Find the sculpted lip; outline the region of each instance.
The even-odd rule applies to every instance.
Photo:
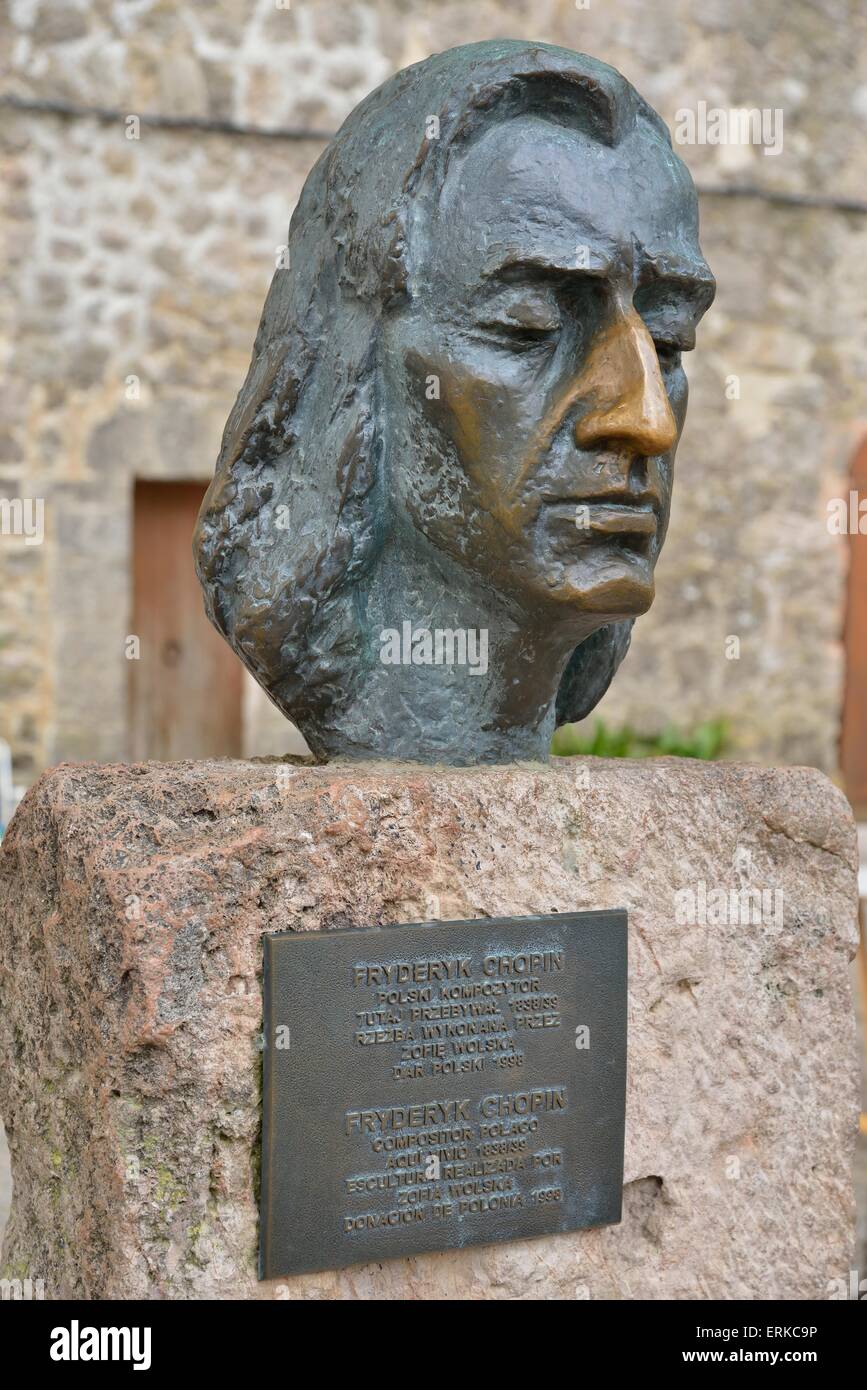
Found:
[[[655,510],[647,506],[613,504],[588,504],[589,520],[589,529],[602,532],[615,533],[629,532],[644,535],[651,535],[656,533],[658,522]]]
[[[648,502],[630,503],[620,500],[603,502],[577,498],[573,499],[545,499],[546,509],[562,514],[562,519],[570,521],[574,526],[579,507],[587,509],[587,525],[585,529],[608,534],[634,533],[640,535],[654,535],[658,528],[658,512],[656,506]]]

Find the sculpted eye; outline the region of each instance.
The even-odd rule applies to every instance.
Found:
[[[531,297],[497,305],[493,312],[478,325],[483,331],[513,350],[520,350],[549,345],[556,340],[562,325],[560,313],[556,305],[547,298]]]
[[[551,328],[545,328],[526,325],[520,325],[504,321],[489,324],[485,326],[508,344],[518,349],[530,348],[549,344],[555,340],[559,332],[559,326]]]
[[[518,350],[550,345],[554,343],[559,335],[561,327],[559,316],[555,318],[551,315],[523,317],[519,320],[515,315],[507,314],[479,325],[489,334],[500,340],[505,345]]]

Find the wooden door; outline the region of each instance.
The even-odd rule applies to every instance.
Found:
[[[844,635],[846,672],[841,744],[841,761],[847,794],[859,817],[867,817],[867,533],[861,534],[850,522],[848,539],[849,549],[849,567]],[[867,498],[867,438],[855,456],[849,486],[860,502]],[[858,508],[848,507],[850,514],[858,515]],[[860,520],[867,532],[867,515]]]
[[[134,496],[133,554],[133,613],[130,635],[139,639],[139,657],[130,660],[129,719],[132,758],[167,760],[241,755],[243,665],[205,616],[201,590],[194,570],[191,547],[193,530],[206,483],[136,481]]]

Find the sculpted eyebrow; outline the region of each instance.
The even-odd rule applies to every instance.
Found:
[[[524,275],[545,276],[558,279],[566,277],[602,279],[611,272],[611,263],[601,257],[597,257],[587,266],[579,266],[566,263],[565,258],[535,254],[516,253],[500,259],[482,272],[484,279],[500,278],[507,281]]]

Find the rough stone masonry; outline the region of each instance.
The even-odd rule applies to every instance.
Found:
[[[13,1201],[1,1277],[43,1279],[46,1297],[537,1298],[824,1298],[851,1268],[854,1219],[851,1166],[858,1111],[855,1038],[847,966],[856,945],[856,841],[842,794],[819,772],[673,761],[568,760],[478,769],[234,761],[135,765],[62,765],[42,777],[26,796],[0,849],[0,1103],[13,1159]],[[547,913],[593,907],[627,907],[630,939],[629,1046],[624,1214],[619,1227],[394,1261],[258,1284],[256,1274],[261,1052],[261,933],[393,922]]]

